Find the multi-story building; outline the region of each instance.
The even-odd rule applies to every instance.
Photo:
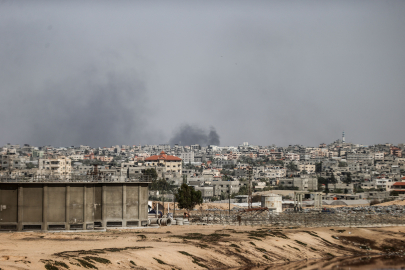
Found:
[[[238,193],[241,186],[244,185],[242,182],[238,181],[217,181],[213,180],[215,181],[211,181],[211,184],[214,188],[214,196],[218,196],[222,193],[232,194],[233,193]]]
[[[300,155],[295,153],[287,153],[285,156],[286,159],[293,160],[298,160],[296,161],[300,160]]]
[[[375,185],[377,189],[382,189],[386,191],[390,191],[395,181],[394,181],[391,179],[381,178],[383,179],[375,179]]]
[[[27,166],[26,165],[27,158],[23,157],[13,154],[8,154],[4,155],[1,155],[0,158],[0,168],[3,170],[22,169],[23,169]]]
[[[184,164],[186,164],[194,162],[194,152],[183,152],[180,154],[180,158],[183,160]]]
[[[364,153],[347,153],[347,158],[346,156],[347,161],[362,160],[373,160],[374,156],[372,154]]]
[[[64,156],[60,156],[54,159],[39,159],[38,164],[38,173],[41,174],[51,174],[57,176],[61,176],[70,177],[71,171],[72,173],[71,163],[71,159],[68,158]]]
[[[377,160],[384,160],[384,152],[375,152],[374,155],[374,159]]]
[[[307,164],[301,164],[297,166],[300,171],[301,174],[304,170],[309,174],[315,173],[315,165]]]
[[[84,159],[84,155],[82,154],[75,154],[68,157],[73,161],[77,161],[82,160]]]
[[[109,156],[95,156],[95,159],[99,160],[103,162],[109,162],[113,161],[113,158],[115,157]]]
[[[396,147],[391,147],[390,149],[390,153],[392,156],[401,157],[402,157],[402,150],[400,148]]]
[[[202,195],[202,197],[204,201],[208,200],[212,197],[214,196],[214,187],[212,186],[198,186],[194,187],[196,191],[200,191]]]
[[[318,188],[318,182],[317,178],[305,178],[295,177],[293,178],[286,178],[280,179],[279,184],[286,187],[294,187],[298,188],[298,190],[302,191],[313,190],[317,190]]]
[[[260,176],[261,176],[272,179],[284,177],[286,176],[286,169],[278,167],[272,167],[274,168],[267,169],[262,172]]]
[[[170,155],[168,155],[163,151],[158,155],[154,155],[149,157],[145,159],[145,165],[151,167],[161,167],[165,168],[166,172],[172,173],[176,173],[181,174],[182,170],[182,159],[178,157]]]

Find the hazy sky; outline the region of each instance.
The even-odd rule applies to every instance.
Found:
[[[95,146],[172,143],[188,134],[198,142],[207,143],[208,138],[219,138],[221,145],[238,145],[244,141],[261,145],[284,145],[293,144],[316,145],[322,142],[328,143],[340,137],[344,129],[348,142],[368,144],[391,142],[396,144],[405,142],[405,1],[337,1],[44,1],[2,1],[0,5],[0,143],[65,146],[85,144]]]

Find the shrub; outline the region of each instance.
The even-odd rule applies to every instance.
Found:
[[[370,206],[375,205],[380,203],[380,201],[375,199],[370,202]]]

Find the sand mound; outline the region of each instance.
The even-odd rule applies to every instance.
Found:
[[[374,206],[383,206],[398,205],[405,205],[405,200],[395,200],[397,201],[384,202],[384,203],[377,204]]]

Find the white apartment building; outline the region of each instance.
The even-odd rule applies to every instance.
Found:
[[[304,170],[309,174],[315,173],[315,165],[307,164],[301,164],[297,166],[300,171],[301,174]]]
[[[60,156],[54,159],[39,159],[38,164],[38,173],[41,174],[49,174],[61,176],[70,176],[70,175],[72,171],[71,163],[71,159],[64,156]]]
[[[292,160],[296,160],[299,161],[300,159],[300,155],[295,153],[288,153],[285,155],[286,159]]]
[[[194,161],[194,152],[184,152],[180,154],[180,158],[183,160],[184,164],[193,163]]]
[[[360,160],[373,160],[374,156],[372,154],[362,153],[347,153],[347,158],[346,156],[347,161]]]
[[[389,191],[391,190],[394,183],[396,182],[391,179],[383,178],[379,179],[373,179],[375,180],[365,182],[361,184],[361,188],[364,189],[374,189],[372,188],[379,189],[383,189],[387,191]]]
[[[75,154],[68,157],[73,161],[77,161],[82,160],[84,159],[84,155],[80,154]]]
[[[272,169],[268,169],[264,171],[264,173],[265,177],[270,178],[279,178],[286,177],[286,169],[282,168],[276,168]]]
[[[374,159],[377,160],[384,160],[384,152],[378,152],[374,153]]]
[[[380,189],[381,188],[387,190],[385,191],[390,191],[392,187],[392,186],[395,182],[391,179],[388,179],[385,178],[381,179],[374,179],[376,188]]]

